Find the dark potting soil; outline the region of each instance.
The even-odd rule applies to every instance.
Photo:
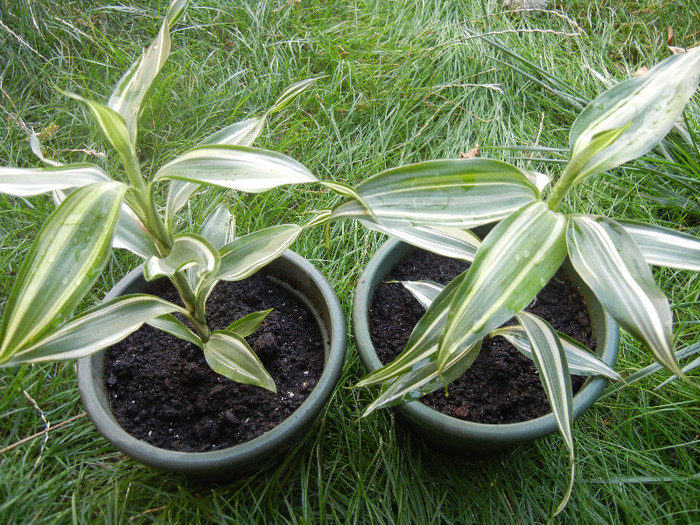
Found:
[[[467,372],[448,385],[446,397],[444,388],[420,398],[426,405],[447,415],[464,420],[490,424],[511,423],[529,420],[551,412],[534,363],[501,337],[483,340],[480,354]],[[418,301],[399,283],[382,282],[376,289],[369,315],[371,339],[381,361],[385,364],[391,361],[404,349],[413,328],[425,311]],[[541,291],[527,310],[547,320],[553,327],[594,350],[596,343],[593,337],[590,320],[583,297],[568,275],[560,270]],[[420,280],[434,281],[444,285],[468,268],[468,263],[417,250],[395,265],[383,281]],[[572,376],[572,387],[575,393],[585,381],[581,376]]]
[[[111,348],[106,359],[105,374],[112,410],[122,427],[137,438],[164,449],[193,452],[221,449],[248,441],[265,433],[287,418],[308,396],[321,376],[324,360],[324,349],[321,334],[314,317],[296,297],[259,274],[242,281],[219,283],[211,294],[206,308],[212,330],[224,329],[233,321],[249,313],[273,308],[258,330],[246,339],[276,383],[277,394],[261,388],[234,382],[212,371],[207,364],[202,351],[196,346],[146,326]],[[180,303],[175,290],[168,283],[151,292],[171,301]]]

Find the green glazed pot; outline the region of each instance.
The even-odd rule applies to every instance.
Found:
[[[243,444],[225,449],[206,452],[184,452],[162,449],[137,439],[122,429],[111,412],[104,376],[105,350],[78,361],[78,381],[82,401],[89,416],[101,434],[120,451],[150,467],[185,474],[196,481],[211,483],[227,482],[261,469],[301,439],[323,411],[339,380],[345,357],[346,345],[345,319],[337,297],[327,281],[313,265],[297,254],[289,250],[262,270],[282,282],[315,314],[324,341],[325,353],[324,369],[316,387],[305,401],[284,421],[263,435]],[[105,300],[118,296],[142,291],[146,284],[141,269],[137,268],[126,276],[108,295]]]
[[[409,428],[424,439],[429,446],[447,453],[465,456],[485,456],[558,431],[556,421],[552,413],[524,422],[498,425],[469,422],[448,416],[430,408],[417,400],[393,407]],[[369,310],[376,288],[393,266],[418,248],[391,238],[375,254],[361,276],[355,294],[353,308],[353,330],[360,357],[369,372],[383,367],[371,342],[368,326]],[[590,315],[599,353],[605,362],[612,367],[616,361],[619,342],[619,329],[617,324],[604,310],[591,291],[566,262],[567,268],[574,281],[583,293]],[[607,383],[607,379],[600,377],[590,377],[574,397],[574,418],[578,417],[593,404],[601,394]]]

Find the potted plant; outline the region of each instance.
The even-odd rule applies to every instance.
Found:
[[[111,176],[93,164],[61,165],[44,157],[37,136],[32,136],[32,149],[48,167],[38,168],[0,167],[0,192],[22,197],[51,192],[59,205],[43,226],[27,255],[8,298],[0,332],[0,366],[9,366],[53,360],[87,358],[79,366],[81,392],[90,416],[113,443],[127,446],[141,461],[163,468],[191,472],[211,480],[238,474],[248,468],[245,458],[251,455],[253,468],[273,455],[274,447],[289,447],[319,415],[338,380],[344,357],[345,337],[343,317],[331,288],[312,266],[286,250],[315,219],[304,225],[280,224],[235,238],[233,217],[225,206],[214,208],[196,233],[179,232],[175,214],[197,193],[210,186],[259,193],[282,185],[314,182],[318,180],[304,166],[282,154],[250,147],[269,115],[279,110],[314,83],[314,79],[299,82],[287,89],[264,115],[227,126],[145,178],[137,154],[137,121],[146,98],[170,51],[170,30],[183,14],[187,0],[172,0],[156,39],[121,79],[106,105],[67,93],[85,105],[121,161],[124,173]],[[130,435],[116,429],[104,388],[103,354],[85,358],[113,345],[147,324],[197,346],[212,370],[231,380],[275,391],[275,382],[245,338],[261,324],[268,312],[256,312],[214,331],[207,319],[207,300],[219,282],[243,280],[263,268],[286,281],[314,313],[325,341],[325,372],[301,409],[272,432],[239,450],[174,455],[151,446],[142,452]],[[113,247],[126,249],[145,259],[143,266],[103,302],[74,316],[74,312],[100,275]],[[179,295],[179,303],[142,292],[146,281],[168,279]],[[167,183],[167,201],[161,214],[156,197]]]
[[[696,90],[700,76],[700,49],[665,59],[642,76],[628,79],[603,93],[583,110],[570,131],[570,159],[554,187],[543,195],[547,181],[542,176],[499,161],[480,158],[432,161],[386,170],[359,184],[332,212],[332,218],[357,218],[365,225],[431,251],[472,261],[471,267],[443,289],[436,289],[426,312],[412,332],[405,350],[391,363],[371,372],[357,386],[382,385],[381,394],[371,409],[419,397],[461,374],[479,353],[480,341],[494,331],[516,342],[518,347],[531,353],[551,405],[553,416],[570,452],[571,483],[556,513],[562,510],[569,498],[574,478],[573,410],[569,365],[572,344],[557,333],[546,321],[522,311],[556,272],[567,257],[585,285],[615,321],[651,350],[655,360],[686,381],[673,352],[671,311],[667,299],[654,282],[649,264],[700,271],[700,239],[668,228],[586,214],[564,213],[559,207],[570,189],[592,176],[618,166],[651,150],[668,134]],[[463,229],[496,222],[495,226],[481,242]],[[514,315],[520,324],[510,329],[498,327]],[[356,312],[355,322],[364,315]]]

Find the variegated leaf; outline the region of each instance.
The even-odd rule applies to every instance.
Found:
[[[644,256],[644,258],[648,264],[696,271],[700,271],[700,238],[668,228],[631,221],[617,221],[631,237]]]
[[[113,248],[125,249],[145,259],[146,258],[157,255],[157,250],[151,236],[141,221],[127,205],[123,203],[115,232],[113,242]]]
[[[555,419],[569,451],[570,475],[570,482],[567,490],[554,515],[555,516],[563,510],[569,501],[573,487],[575,470],[574,453],[574,444],[572,432],[573,416],[573,397],[569,372],[565,352],[555,331],[546,321],[527,312],[521,312],[515,315],[525,330],[531,343],[533,359],[551,406]]]
[[[265,319],[272,311],[272,309],[254,312],[240,318],[229,325],[226,329],[227,332],[234,332],[242,337],[247,337],[253,334],[260,326]]]
[[[570,373],[577,375],[599,375],[615,381],[621,381],[622,377],[610,367],[599,357],[583,345],[562,332],[557,332],[561,344],[564,350]],[[494,330],[490,335],[491,337],[502,336],[507,340],[523,354],[528,357],[532,358],[531,344],[524,327],[517,325],[511,325]]]
[[[123,196],[127,189],[126,185],[116,182],[109,182],[85,186],[71,193],[61,205],[49,218],[40,231],[20,269],[15,283],[8,298],[0,334],[0,362],[5,361],[14,353],[32,343],[49,330],[66,320],[87,293],[107,262]]]
[[[173,239],[173,245],[171,251],[167,256],[162,258],[155,256],[149,257],[144,266],[144,275],[147,280],[151,280],[161,277],[168,277],[191,266],[195,267],[197,271],[197,279],[201,278],[205,275],[215,273],[219,267],[220,262],[217,250],[210,242],[200,236],[192,234],[180,234]]]
[[[297,82],[286,88],[266,114],[267,116],[282,110],[292,102],[295,98],[315,84],[321,77],[316,77],[307,79]]]
[[[264,128],[266,120],[263,116],[262,118],[253,118],[232,124],[214,133],[200,142],[200,146],[219,145],[233,145],[250,147],[258,136],[259,136]]]
[[[475,343],[530,303],[540,290],[556,272],[566,256],[566,217],[549,209],[543,202],[538,201],[522,208],[495,226],[483,241],[464,280],[451,301],[448,318],[440,343],[438,362],[443,365],[449,361],[454,353]]]
[[[81,187],[91,184],[111,181],[110,177],[99,167],[91,164],[74,164],[65,166],[37,168],[0,167],[0,193],[23,197],[37,195],[54,191]]]
[[[215,208],[205,219],[200,228],[199,235],[206,239],[218,250],[235,239],[235,218],[224,204]]]
[[[204,352],[207,363],[216,372],[240,383],[255,385],[276,392],[274,381],[245,340],[234,332],[215,331],[204,345]]]
[[[33,343],[21,349],[6,365],[11,366],[23,363],[75,359],[81,358],[117,343],[155,317],[183,310],[176,305],[156,297],[145,295],[130,295],[120,297],[92,308],[73,319],[61,325]]]
[[[437,345],[435,345],[434,350],[430,357],[417,364],[413,369],[393,379],[384,386],[380,394],[363,412],[362,417],[365,417],[377,409],[384,408],[415,400],[445,386],[459,377],[468,369],[477,357],[480,349],[480,342],[454,357],[452,361],[448,363],[443,371],[439,372],[436,358],[437,352]]]
[[[362,225],[369,229],[389,235],[410,244],[443,256],[465,260],[472,261],[480,244],[480,240],[468,230],[464,230],[457,228],[447,228],[436,225],[432,226],[409,226],[404,220],[364,218],[359,220]]]
[[[429,226],[467,228],[500,220],[525,205],[539,199],[539,191],[518,168],[497,160],[475,158],[470,159],[430,161],[392,169],[380,173],[359,184],[355,189],[362,198],[362,202],[349,198],[334,209],[333,218],[351,218],[381,221],[391,221],[390,228]]]
[[[150,90],[155,79],[169,56],[171,44],[169,30],[182,15],[187,5],[188,0],[173,0],[169,5],[168,10],[157,37],[120,80],[108,103],[109,107],[123,117],[130,143],[135,146],[137,138],[137,123],[143,102]]]
[[[218,145],[198,147],[191,150],[162,167],[156,174],[156,179],[176,179],[201,184],[206,184],[253,193],[265,191],[282,185],[300,183],[317,182],[316,177],[300,163],[282,154],[267,150],[235,146]]]
[[[666,136],[678,119],[687,103],[696,91],[700,77],[700,49],[695,49],[682,54],[672,56],[659,63],[642,76],[634,77],[618,84],[604,93],[589,104],[574,122],[570,133],[571,165],[576,166],[574,184],[593,174],[608,170],[648,152]],[[596,144],[604,134],[619,129],[619,135],[612,140],[606,140]]]
[[[236,239],[225,246],[220,251],[221,261],[219,269],[211,279],[235,281],[243,279],[251,275],[281,255],[297,238],[304,228],[294,224],[283,224],[262,229]]]
[[[657,360],[674,373],[680,372],[673,353],[672,336],[672,315],[667,299],[654,282],[653,277],[643,255],[632,238],[623,227],[611,220],[601,217],[579,215],[570,217],[567,234],[568,252],[575,269],[595,294],[603,306],[621,326],[650,348]]]
[[[426,310],[429,308],[439,295],[444,289],[446,287],[440,284],[428,281],[401,281],[401,283]]]

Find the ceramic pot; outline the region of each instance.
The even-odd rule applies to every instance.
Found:
[[[444,415],[417,400],[394,407],[401,419],[433,448],[448,453],[467,456],[484,456],[558,431],[556,421],[552,413],[529,421],[509,424],[485,424],[466,421]],[[373,256],[360,278],[355,294],[353,308],[353,330],[359,354],[367,370],[371,372],[382,366],[371,340],[368,327],[369,310],[376,288],[393,266],[418,248],[391,238]],[[606,363],[613,367],[616,361],[619,342],[619,327],[610,315],[606,313],[591,291],[566,261],[565,265],[574,282],[582,292],[588,307],[599,354]],[[573,403],[575,419],[588,409],[601,394],[607,383],[606,379],[598,376],[589,378],[574,397]]]
[[[102,435],[120,451],[150,467],[185,474],[198,481],[219,483],[229,481],[261,469],[300,440],[310,428],[324,409],[339,380],[345,357],[346,343],[345,319],[336,295],[326,280],[313,265],[297,254],[288,250],[280,257],[261,270],[280,281],[309,308],[316,318],[324,341],[325,357],[324,369],[316,386],[305,401],[284,421],[263,435],[245,443],[225,449],[203,452],[185,452],[162,449],[133,437],[119,425],[111,411],[104,375],[105,350],[78,361],[78,380],[81,397],[88,415]],[[108,295],[105,300],[121,295],[141,292],[146,284],[141,269],[137,268],[126,276]]]

